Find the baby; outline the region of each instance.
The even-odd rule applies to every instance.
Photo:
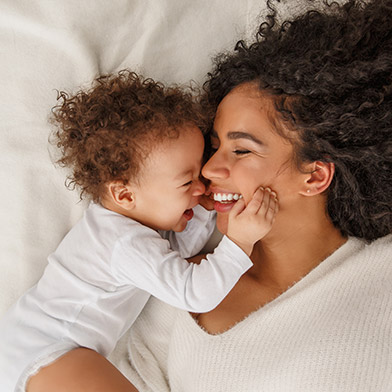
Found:
[[[144,79],[131,72],[123,71],[118,74],[98,78],[91,89],[71,96],[61,92],[59,105],[53,109],[54,142],[61,151],[60,164],[71,169],[68,185],[81,189],[81,197],[87,196],[91,202],[83,217],[69,232],[48,260],[48,265],[41,279],[8,312],[0,322],[0,333],[8,339],[0,343],[0,390],[24,390],[27,380],[32,374],[74,348],[88,347],[107,357],[127,329],[131,326],[151,295],[179,308],[198,313],[210,311],[219,304],[239,279],[252,265],[249,256],[255,243],[269,231],[277,209],[276,194],[258,189],[246,208],[240,194],[231,195],[237,202],[230,213],[228,232],[214,252],[197,264],[183,259],[199,253],[214,230],[214,213],[199,206],[199,198],[206,191],[200,177],[204,148],[203,129],[205,121],[197,103],[191,95],[176,87],[166,87],[149,79]]]

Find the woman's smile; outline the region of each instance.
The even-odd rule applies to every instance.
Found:
[[[214,209],[218,212],[223,212],[221,213],[229,212],[236,202],[243,197],[240,192],[234,192],[220,188],[212,186],[211,185],[209,189],[210,193],[209,197],[214,201]]]
[[[214,193],[213,196],[214,200],[220,202],[224,204],[227,203],[235,202],[242,198],[242,195],[237,193]]]

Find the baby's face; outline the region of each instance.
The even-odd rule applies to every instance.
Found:
[[[187,127],[177,139],[168,140],[157,148],[153,149],[143,167],[139,183],[133,190],[135,204],[132,213],[132,218],[149,227],[162,230],[172,230],[178,232],[183,231],[193,215],[192,208],[198,204],[200,195],[204,193],[205,188],[199,179],[204,147],[204,140],[201,131],[195,127]]]

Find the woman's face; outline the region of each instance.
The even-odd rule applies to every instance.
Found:
[[[304,182],[304,175],[297,168],[293,160],[293,145],[286,139],[280,136],[274,128],[272,119],[279,121],[271,99],[258,90],[253,84],[244,84],[231,91],[222,101],[218,107],[212,137],[212,146],[215,152],[202,169],[202,175],[211,181],[210,187],[211,195],[215,199],[214,207],[218,213],[218,228],[222,233],[226,233],[228,213],[234,204],[237,197],[241,194],[247,204],[252,197],[256,189],[261,186],[270,188],[277,193],[280,209],[277,220],[284,216],[286,211],[301,197],[299,191]]]

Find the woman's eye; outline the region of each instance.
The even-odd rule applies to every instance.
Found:
[[[251,152],[248,150],[234,150],[233,152],[237,155],[243,155],[248,154]]]

